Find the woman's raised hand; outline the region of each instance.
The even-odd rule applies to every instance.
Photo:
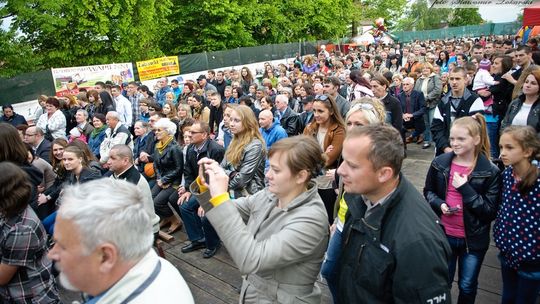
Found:
[[[201,181],[205,186],[209,188],[212,197],[227,192],[228,188],[229,178],[219,163],[214,160],[207,158],[203,158],[198,162],[199,168],[199,176]],[[208,180],[205,179],[208,178]]]

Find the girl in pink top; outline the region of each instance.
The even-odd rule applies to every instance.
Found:
[[[489,140],[487,134],[485,119],[482,115],[478,114],[472,117],[463,117],[455,120],[450,131],[450,144],[453,151],[440,155],[434,159],[428,172],[424,194],[434,211],[439,214],[452,250],[452,254],[449,258],[449,282],[453,281],[456,268],[459,267],[458,276],[459,297],[457,303],[474,303],[477,289],[477,279],[484,256],[489,246],[490,230],[490,225],[497,213],[501,180],[499,169],[489,159]]]

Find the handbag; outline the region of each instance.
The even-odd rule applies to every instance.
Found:
[[[54,137],[53,137],[51,132],[48,127],[48,125],[46,125],[44,137],[45,139],[51,142],[54,140]]]

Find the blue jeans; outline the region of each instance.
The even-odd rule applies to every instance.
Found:
[[[424,141],[428,143],[432,142],[431,126],[435,110],[435,108],[426,108],[426,112],[424,114],[425,131],[424,132]]]
[[[495,159],[499,158],[499,127],[498,129],[499,123],[497,122],[486,122],[487,130],[490,143],[490,149],[491,159]]]
[[[326,279],[329,288],[333,298],[334,303],[338,303],[337,300],[337,265],[341,252],[342,235],[342,231],[336,229],[334,234],[330,239],[324,260],[321,269],[321,273],[322,277]]]
[[[54,227],[56,219],[57,211],[54,211],[54,212],[42,220],[42,223],[47,233],[51,236],[54,234]]]
[[[502,304],[532,304],[536,303],[536,300],[540,291],[540,271],[528,272],[518,270],[508,267],[501,255],[498,256],[501,262],[501,269],[503,284],[502,300],[501,301]]]
[[[459,289],[458,304],[470,303],[474,303],[477,291],[478,281],[478,277],[485,254],[487,250],[479,251],[469,250],[467,251],[465,239],[458,238],[447,236],[450,246],[452,250],[452,254],[449,263],[449,272],[450,280],[453,281],[457,265],[458,267],[458,285]]]
[[[206,217],[199,217],[197,212],[199,207],[199,204],[193,194],[186,203],[185,201],[180,207],[180,215],[184,223],[185,228],[188,236],[191,242],[200,241],[205,241],[207,248],[212,249],[216,248],[219,244],[220,240],[216,232]]]

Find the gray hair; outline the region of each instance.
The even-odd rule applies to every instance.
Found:
[[[84,118],[88,118],[89,116],[89,114],[87,110],[83,109],[78,109],[77,112],[78,114],[79,112],[81,113],[86,117]]]
[[[414,85],[415,81],[414,78],[410,77],[407,77],[403,79],[403,83],[408,83]]]
[[[41,136],[43,136],[45,134],[44,130],[39,127],[35,126],[35,132]]]
[[[117,248],[120,258],[125,261],[133,261],[141,258],[152,248],[153,240],[152,225],[148,214],[143,207],[144,196],[135,185],[123,180],[113,180],[106,178],[96,180],[81,184],[65,187],[61,199],[61,204],[57,215],[64,219],[72,221],[79,229],[82,245],[86,254],[90,254],[98,245],[105,243],[111,243]]]
[[[114,111],[110,111],[108,112],[107,112],[106,116],[108,116],[117,120],[120,121],[120,114],[118,112]]]
[[[169,119],[167,118],[161,118],[154,124],[154,128],[164,128],[167,132],[170,135],[174,136],[177,130],[177,125]]]

